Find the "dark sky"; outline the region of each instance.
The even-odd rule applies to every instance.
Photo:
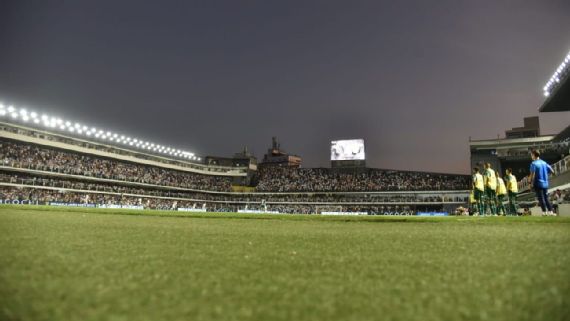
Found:
[[[369,167],[464,173],[469,171],[468,139],[493,138],[510,128],[522,125],[522,117],[535,115],[543,99],[541,89],[570,49],[570,0],[508,1],[488,0],[470,1],[446,0],[430,1],[290,1],[140,1],[12,1],[0,0],[0,100],[63,116],[75,121],[182,148],[204,155],[230,156],[246,145],[260,158],[271,143],[271,136],[278,136],[285,150],[303,157],[305,167],[329,166],[329,140],[344,138],[365,138]],[[570,113],[540,115],[544,134],[555,133],[570,123]]]

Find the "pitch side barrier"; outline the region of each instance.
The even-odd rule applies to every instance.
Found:
[[[30,200],[22,200],[4,199],[0,199],[0,205],[39,205],[46,206],[65,207],[88,208],[118,209],[143,210],[144,208],[143,206],[133,205],[111,204],[82,203],[55,202],[42,202]]]
[[[144,206],[138,205],[110,204],[82,203],[50,202],[42,202],[27,200],[22,200],[0,199],[0,205],[38,205],[60,207],[90,208],[111,209],[144,210]],[[364,211],[350,212],[346,211],[334,212],[325,211],[320,213],[320,215],[331,216],[353,216],[370,215],[370,213]],[[282,214],[278,211],[256,210],[238,209],[237,213],[254,214]],[[415,216],[421,216],[442,217],[449,216],[449,212],[417,212]],[[172,210],[183,212],[205,213],[208,212],[206,208],[177,208]]]

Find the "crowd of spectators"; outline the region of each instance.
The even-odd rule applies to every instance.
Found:
[[[99,178],[197,190],[227,192],[231,191],[232,177],[199,174],[111,159],[29,144],[0,140],[0,160],[4,166]],[[438,174],[431,173],[369,169],[358,172],[345,172],[332,169],[315,168],[265,167],[258,170],[258,179],[257,192],[357,192],[390,191],[424,191],[465,190],[469,189],[470,176],[466,175]]]
[[[431,195],[399,194],[310,194],[250,194],[234,193],[218,194],[194,192],[188,192],[148,187],[140,187],[91,181],[65,179],[61,178],[33,176],[25,174],[0,173],[0,182],[36,186],[78,190],[151,196],[181,198],[202,201],[217,201],[253,203],[270,202],[293,203],[379,203],[385,202],[390,203],[445,202],[467,202],[466,198],[457,196],[453,197],[442,195],[435,196]]]
[[[231,191],[231,177],[198,174],[138,164],[81,154],[38,146],[0,140],[0,160],[4,166],[23,168],[61,173],[94,177],[167,186],[172,186],[193,189],[213,191]]]
[[[411,191],[442,190],[464,190],[469,189],[470,176],[464,175],[437,174],[429,173],[371,169],[361,172],[349,173],[331,169],[321,168],[296,168],[275,166],[262,168],[259,172],[259,183],[256,189],[261,192],[310,192],[323,191],[338,192],[361,191]]]

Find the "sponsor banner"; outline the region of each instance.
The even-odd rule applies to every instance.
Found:
[[[368,213],[366,212],[321,212],[321,215],[368,215]]]
[[[417,212],[416,216],[447,216],[450,215],[446,212]]]
[[[178,208],[177,211],[190,212],[207,212],[207,210],[206,209],[196,208]]]
[[[25,200],[18,200],[4,199],[0,199],[0,204],[17,205],[38,205],[42,204],[38,202],[37,201]]]
[[[245,213],[262,214],[279,214],[279,212],[277,211],[272,211],[254,210],[248,210],[242,209],[244,210],[238,210],[238,213]]]
[[[84,203],[73,203],[55,202],[49,202],[48,205],[53,206],[73,207],[77,207],[94,208],[96,207],[96,204]]]
[[[142,210],[145,208],[141,205],[128,205],[110,204],[101,204],[97,206],[98,208],[111,209],[129,209],[138,210]]]

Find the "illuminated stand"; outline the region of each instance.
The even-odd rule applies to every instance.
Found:
[[[365,154],[365,147],[363,139],[349,139],[347,140],[337,140],[331,142],[331,167],[338,169],[353,169],[364,168],[366,167]]]

